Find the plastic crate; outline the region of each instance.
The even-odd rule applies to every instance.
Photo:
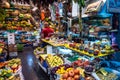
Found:
[[[23,51],[24,45],[25,44],[17,44],[17,51]]]

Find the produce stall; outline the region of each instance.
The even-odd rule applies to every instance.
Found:
[[[0,10],[0,16],[1,14],[0,21],[0,28],[1,32],[0,32],[2,37],[1,38],[3,41],[4,39],[6,43],[10,45],[7,46],[10,46],[13,45],[18,47],[19,48],[19,47],[16,45],[20,43],[21,45],[21,43],[25,45],[26,46],[32,46],[34,41],[35,41],[36,37],[32,34],[37,28],[36,23],[38,22],[34,23],[35,21],[32,14],[31,9],[31,5],[23,1],[21,2],[23,3],[19,3],[15,1],[11,1],[7,0],[6,1],[2,1],[0,7],[1,7]],[[10,53],[16,53],[17,51],[17,50],[13,48],[15,47],[11,47],[9,50]],[[18,50],[18,51],[22,51],[22,49],[19,50],[19,49]],[[13,36],[13,37],[11,36],[12,34]],[[7,47],[9,48],[10,48],[10,47]]]
[[[0,64],[0,80],[24,80],[24,78],[22,72],[21,60],[18,58],[14,59],[8,61],[2,62]]]
[[[0,80],[24,80],[22,72],[22,66],[21,63],[26,66],[26,64],[28,69],[23,69],[30,71],[35,71],[29,79],[31,78],[37,79],[33,74],[38,74],[41,68],[45,72],[46,76],[49,76],[49,80],[120,80],[120,63],[113,60],[112,59],[116,53],[119,53],[119,49],[117,44],[116,35],[119,31],[113,29],[117,29],[116,26],[119,27],[120,19],[113,19],[116,15],[120,17],[120,15],[115,13],[109,13],[106,9],[110,6],[107,6],[107,0],[57,0],[53,0],[46,4],[44,4],[50,0],[37,0],[29,0],[29,2],[24,0],[1,0],[0,9]],[[23,63],[18,57],[19,53]],[[38,68],[38,64],[40,68],[37,70],[33,70]],[[41,79],[39,75],[37,75],[38,79]],[[35,53],[32,55],[29,53]],[[24,59],[27,60],[28,61],[24,61]],[[36,59],[33,56],[35,55]],[[45,6],[48,5],[50,6]],[[119,43],[119,38],[118,41]]]
[[[47,74],[49,75],[51,80],[62,80],[66,79],[83,80],[81,79],[90,80],[100,80],[102,79],[101,76],[99,76],[100,71],[104,72],[102,74],[106,73],[105,72],[105,70],[107,75],[110,80],[114,79],[117,80],[117,77],[119,80],[118,74],[119,76],[119,72],[112,72],[110,73],[115,76],[112,77],[112,75],[110,79],[109,74],[109,70],[104,69],[100,66],[103,64],[101,64],[102,62],[107,60],[108,55],[112,55],[115,51],[108,45],[106,45],[107,43],[103,45],[101,41],[95,43],[100,45],[104,46],[105,46],[100,52],[98,47],[98,54],[95,50],[89,50],[91,49],[89,44],[86,45],[90,47],[88,47],[85,49],[82,42],[84,41],[81,41],[81,43],[75,43],[66,40],[58,39],[56,41],[56,38],[49,39],[47,38],[48,39],[43,39],[41,40],[45,42],[50,46],[52,46],[53,52],[54,53],[47,53],[46,55],[46,50],[48,49],[42,48],[37,48],[34,50],[34,54],[35,54],[38,60],[38,62],[40,66],[46,73]],[[115,68],[109,68],[114,71]],[[94,54],[97,53],[96,55]]]

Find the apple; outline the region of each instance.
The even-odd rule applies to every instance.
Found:
[[[84,64],[84,66],[86,66],[90,64],[90,62],[89,61],[85,61]]]
[[[79,63],[82,63],[82,60],[78,60]]]
[[[74,71],[72,70],[71,69],[68,73],[70,77],[73,77],[74,75]]]
[[[75,75],[74,78],[74,80],[79,80],[80,79],[80,75]]]
[[[67,72],[63,74],[62,77],[63,79],[67,79],[68,77],[68,73]]]
[[[78,66],[83,67],[85,65],[83,63],[79,63]]]
[[[72,77],[68,77],[67,80],[73,80]]]
[[[70,42],[69,47],[73,47],[73,44],[71,43]]]
[[[78,74],[79,76],[80,72],[78,69],[77,69],[74,69],[74,74]]]
[[[75,65],[79,65],[77,64],[80,62],[76,61],[74,63]]]

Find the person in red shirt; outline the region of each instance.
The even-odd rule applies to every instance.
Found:
[[[54,31],[49,25],[46,21],[44,24],[44,28],[42,30],[41,35],[41,39],[43,39],[51,37],[54,32]],[[43,42],[42,43],[41,47],[43,48],[48,44],[44,42]]]
[[[42,29],[41,36],[42,38],[46,38],[51,37],[54,32],[54,31],[49,25],[46,21],[44,24],[44,28]]]

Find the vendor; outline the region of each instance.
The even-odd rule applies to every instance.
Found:
[[[54,30],[49,26],[48,22],[45,22],[44,24],[44,28],[42,30],[41,34],[41,38],[47,38],[52,36],[54,32]]]
[[[41,39],[43,39],[51,37],[53,35],[54,31],[49,25],[48,22],[45,22],[44,25],[44,27],[41,32]],[[42,43],[41,47],[43,48],[48,44],[44,42],[43,42]]]

